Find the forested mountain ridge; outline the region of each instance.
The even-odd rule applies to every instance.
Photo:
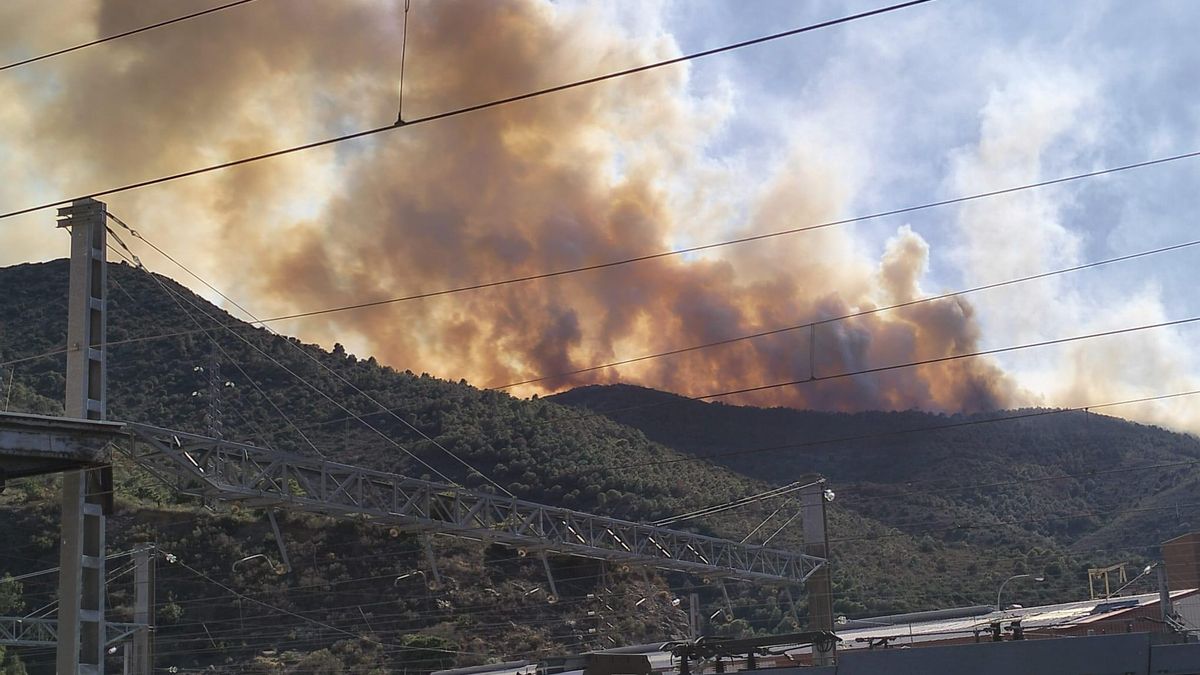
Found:
[[[228,672],[381,672],[427,669],[667,638],[681,633],[686,615],[663,600],[695,589],[712,609],[723,605],[720,591],[693,578],[609,569],[568,559],[554,560],[563,600],[553,606],[539,599],[546,589],[539,563],[504,549],[437,539],[437,552],[446,586],[428,592],[413,571],[426,567],[415,537],[392,537],[369,523],[284,513],[281,523],[294,570],[279,577],[266,565],[232,563],[252,555],[279,556],[263,514],[178,498],[153,478],[117,465],[118,511],[109,523],[110,550],[125,550],[135,542],[152,541],[178,557],[179,565],[162,564],[159,580],[159,666],[214,667]],[[492,489],[483,474],[522,498],[634,520],[650,520],[737,498],[820,469],[837,480],[834,463],[781,466],[753,477],[703,462],[648,438],[650,433],[546,400],[526,400],[356,358],[337,345],[329,351],[244,324],[174,282],[122,265],[110,265],[109,417],[205,433],[210,431],[210,377],[216,373],[220,427],[226,437],[423,478],[441,480],[405,450],[450,479],[480,490]],[[1033,567],[1050,572],[1049,584],[1014,591],[1014,601],[1077,599],[1090,558],[1070,553],[1051,533],[1003,525],[956,540],[897,524],[904,512],[883,504],[873,511],[845,508],[855,490],[835,484],[841,496],[831,509],[836,610],[853,616],[987,602],[998,578]],[[67,263],[55,261],[0,269],[0,363],[57,350],[65,343]],[[0,573],[22,574],[57,565],[57,505],[53,480],[12,481],[0,500]],[[683,526],[720,536],[761,541],[792,550],[801,543],[793,506],[777,500]],[[3,399],[9,410],[61,414],[64,360],[61,354],[0,368]],[[704,629],[727,634],[792,630],[798,625],[778,591],[730,583],[735,619],[721,616]],[[21,599],[0,611],[29,611],[53,598],[53,578],[26,580]],[[471,471],[338,379],[346,379],[477,469]],[[110,600],[115,618],[128,612],[128,592],[117,585]],[[902,504],[914,519],[938,511],[941,502]],[[347,411],[370,420],[391,442],[350,419]],[[46,654],[27,657],[35,672],[45,672]],[[605,600],[601,621],[588,594]],[[884,487],[884,466],[869,474]]]
[[[986,525],[1012,527],[1087,557],[1116,559],[1123,553],[1154,555],[1158,543],[1191,528],[1200,495],[1200,442],[1195,437],[1095,413],[1032,409],[964,415],[933,414],[919,411],[838,413],[760,408],[705,402],[629,385],[581,387],[549,398],[557,402],[583,408],[642,430],[650,439],[694,456],[702,456],[749,477],[770,481],[773,475],[817,471],[845,489],[844,507],[917,536],[929,535],[948,542],[966,537],[988,546],[995,533]]]

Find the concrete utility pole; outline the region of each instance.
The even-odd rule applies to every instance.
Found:
[[[819,479],[801,489],[800,494],[802,514],[805,554],[827,559],[828,547],[826,503],[832,499],[833,492],[826,489],[825,479]],[[807,592],[809,608],[809,631],[833,631],[833,617],[831,575],[828,562],[816,570],[807,580]],[[832,665],[835,661],[835,643],[831,641],[827,643],[814,643],[812,649],[814,666]]]
[[[112,507],[112,478],[111,465],[97,469],[66,472],[63,477],[58,624],[56,671],[59,675],[103,675],[105,654],[105,517]],[[107,276],[106,255],[107,237],[105,204],[84,198],[58,210],[58,226],[70,228],[71,244],[65,413],[68,417],[95,420],[106,419],[106,360]]]
[[[157,558],[157,551],[153,545],[145,545],[134,551],[135,572],[134,623],[142,625],[133,636],[131,654],[127,671],[132,675],[151,675],[153,668],[153,642],[155,569],[155,562]]]
[[[1160,617],[1163,623],[1168,623],[1169,620],[1175,618],[1175,613],[1170,595],[1169,585],[1167,575],[1167,570],[1165,564],[1159,564],[1157,568],[1157,582],[1159,594],[1160,612]]]
[[[699,594],[694,592],[689,594],[688,607],[689,633],[689,639],[694,642],[699,637],[700,613]]]

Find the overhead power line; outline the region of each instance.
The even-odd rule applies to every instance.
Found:
[[[1171,162],[1200,157],[1200,150],[1083,173],[941,200],[837,220],[683,248],[674,249],[622,259],[505,279],[340,306],[296,313],[263,319],[260,323],[282,321],[424,299],[534,281],[705,251],[728,246],[748,243],[866,221],[958,204],[1132,170]]]
[[[934,0],[912,0],[905,2],[697,52],[512,96],[442,112],[411,120],[363,130],[221,163],[106,189],[75,197],[24,208],[0,214],[1,219],[68,204],[76,199],[97,198],[225,169],[421,124],[447,119],[648,71],[831,27],[927,3]]]
[[[826,319],[817,320],[714,341],[551,374],[540,374],[535,377],[489,388],[505,389],[546,380],[644,361],[781,333],[934,301],[1135,259],[1200,245],[1200,240],[1191,240],[1167,246],[970,288]],[[697,248],[681,249],[601,264],[479,284],[463,287],[265,318],[256,318],[237,303],[231,303],[253,318],[251,324],[262,325],[281,321],[402,302],[559,276],[711,248],[796,233],[810,229],[881,217],[886,214],[904,212],[1040,187],[1046,183],[1038,183],[957,198],[948,202],[937,202],[820,225],[759,235],[752,239],[742,239],[711,243]],[[202,331],[195,329],[109,341],[105,346],[111,346],[191,335]],[[0,362],[0,368],[67,353],[66,346],[41,353]],[[1200,153],[1191,153],[1107,169],[1103,173],[1111,173],[1200,155]],[[1049,183],[1058,183],[1098,175],[1089,173],[1055,179]],[[163,253],[170,261],[179,263]]]
[[[288,597],[293,600],[306,600],[329,593],[326,582],[288,585]],[[356,577],[335,582],[336,588],[351,588],[359,583],[386,580],[389,592],[394,588],[391,582],[397,575],[395,571],[389,573]],[[222,599],[225,595],[208,595],[177,599],[172,602],[185,607],[196,604],[208,604],[215,600]],[[980,560],[1002,561],[1025,560],[1025,556],[1019,552],[1014,555],[997,555],[978,550],[975,557]],[[388,599],[375,603],[355,603],[345,606],[325,607],[325,611],[333,611],[361,606],[368,607],[393,604],[395,599]],[[493,601],[480,604],[455,605],[457,610],[464,611],[493,610],[497,604]],[[337,564],[394,556],[395,552],[348,558],[338,557]],[[581,574],[561,578],[568,582],[600,580],[608,575],[602,574]],[[484,568],[497,569],[510,565],[511,561],[497,560],[483,560],[478,563]],[[256,592],[242,591],[243,597],[269,598],[277,595],[274,590]],[[584,600],[571,600],[563,598],[558,604],[559,609],[591,602]],[[172,629],[192,627],[214,622],[194,621],[172,624]],[[1109,552],[1110,549],[1101,548],[1071,549],[1074,554]],[[441,591],[429,593],[429,597],[449,597],[453,591],[444,586]],[[690,585],[679,587],[688,590],[708,587],[702,583],[694,586]],[[304,568],[318,575],[322,573],[315,564]],[[418,616],[432,616],[439,612],[414,612]],[[405,554],[418,554],[419,550],[408,550]],[[170,603],[161,601],[160,606]],[[262,617],[244,617],[248,619]]]
[[[217,12],[237,6],[247,4],[255,0],[238,0],[226,4],[149,25],[100,38],[73,46],[37,56],[28,58],[0,66],[0,71],[6,70],[33,63],[107,42],[170,25]]]
[[[60,570],[60,567],[54,567],[15,576],[10,576],[0,577],[0,581],[11,582],[20,581],[39,576],[56,573]],[[122,551],[109,554],[104,558],[107,562],[134,553],[134,550],[130,550]]]
[[[236,368],[245,380],[249,382],[262,398],[286,424],[288,428],[298,435],[317,455],[324,459],[328,458],[299,428],[294,422],[267,394],[210,332],[217,332],[221,330],[220,321],[212,320],[219,325],[210,329],[204,329],[199,319],[185,307],[184,302],[191,304],[199,312],[203,312],[201,308],[171,289],[160,279],[147,270],[140,260],[110,228],[109,233],[132,258],[134,263],[147,274],[186,317],[200,330],[204,331],[204,335],[216,350],[223,356],[225,360]],[[127,229],[130,229],[114,215],[110,213],[109,216]],[[212,319],[208,314],[204,313],[205,318]],[[120,250],[112,249],[120,255]]]
[[[1074,336],[951,355],[819,376],[815,375],[806,378],[755,386],[696,396],[681,396],[676,400],[627,407],[573,417],[548,420],[551,424],[561,421],[663,406],[680,401],[699,401],[812,383],[937,364],[1061,344],[1163,328],[1185,325],[1200,321],[1200,316],[1128,327]]]
[[[542,376],[498,387],[503,389],[553,378],[668,356],[776,334],[816,325],[820,325],[925,303],[1082,270],[1192,247],[1200,245],[1200,239],[1068,267],[915,300],[802,324],[793,325],[730,338],[723,340],[660,352],[556,374]],[[112,346],[182,336],[202,332],[198,330],[184,330],[155,335],[130,338],[107,342],[105,346]],[[7,366],[65,353],[67,348],[59,348],[41,354],[0,362],[0,367]],[[310,428],[388,413],[387,409],[360,415],[313,423],[301,428]],[[252,318],[255,316],[239,304],[227,298],[229,302]],[[158,252],[182,268],[183,265],[163,251]],[[278,318],[259,319],[257,323],[270,323]],[[199,280],[212,290],[218,292],[204,280]],[[626,408],[614,413],[634,409]],[[715,394],[710,397],[718,397],[722,394]]]
[[[416,426],[385,406],[342,375],[290,340],[284,340],[302,355],[372,404],[437,448],[471,472],[475,473],[502,493],[512,496],[509,491]],[[252,319],[256,318],[254,314],[230,298],[224,293],[110,212],[110,218],[135,238],[139,239],[218,295],[238,308]],[[230,324],[224,324],[214,317],[209,316],[217,326],[224,329],[289,374],[328,400],[344,412],[353,415],[344,405],[236,332]],[[393,439],[358,416],[357,421],[449,483],[455,483]],[[166,292],[171,293],[158,278],[150,275]],[[202,309],[186,298],[186,302],[199,311]],[[294,430],[302,434],[298,426]],[[266,328],[273,335],[279,335]],[[231,358],[222,348],[227,358]]]
[[[1020,414],[1006,417],[971,421],[877,434],[858,435],[800,443],[741,450],[723,453],[601,468],[634,468],[643,466],[705,460],[737,455],[816,446],[881,438],[895,435],[955,428],[1008,420],[1020,419],[1143,402],[1196,394],[1200,391],[1193,391],[1105,403],[1097,403],[1079,407]],[[1197,321],[1200,317],[1126,328],[1092,334],[1026,344],[881,367],[804,380],[798,380],[694,397],[682,397],[678,400],[701,400],[829,379],[840,378],[1017,350],[1050,345],[1175,325],[1181,325]],[[551,419],[546,422],[552,424],[665,405],[663,402]],[[307,425],[305,428],[353,419],[360,420],[369,416],[393,411],[382,411]],[[1151,254],[1147,252],[1113,259],[1112,261]],[[1164,249],[1168,250],[1193,245],[1189,242]],[[135,338],[124,342],[140,341],[164,336],[152,336],[148,338]],[[185,331],[167,334],[172,336],[195,331]],[[17,359],[0,365],[27,360]],[[1103,264],[1103,260],[1088,266]],[[60,353],[66,350],[57,350],[51,353]]]
[[[213,320],[216,325],[213,329],[201,329],[207,336],[209,330],[216,330],[222,328],[293,377],[344,412],[350,413],[349,409],[343,404],[300,375],[236,332],[230,325],[222,324],[216,319],[205,312],[205,316]],[[360,419],[366,427],[439,477],[445,482],[453,485],[457,484],[389,436],[372,425]],[[172,292],[156,277],[150,275],[159,284],[163,291],[178,302],[178,294]],[[187,302],[196,310],[202,312],[202,308],[196,305],[187,299],[182,299]],[[234,361],[232,357],[222,348],[222,353],[226,356],[227,360]],[[326,456],[312,444],[312,449],[322,457]],[[137,265],[149,273],[138,260]],[[180,309],[187,312],[180,304]],[[296,431],[300,431],[297,426]]]
[[[650,524],[660,527],[719,513],[738,508],[742,506],[775,498],[795,492],[815,484],[814,482],[803,482],[797,481],[784,486],[770,489],[759,493],[713,505],[658,520]]]
[[[352,632],[287,609],[276,606],[243,594],[203,573],[199,570],[183,562],[176,556],[171,556],[175,559],[172,562],[204,580],[228,592],[236,598],[248,601],[269,610],[290,616],[331,631],[344,634],[356,639],[372,642],[386,649],[401,651],[432,651],[452,654],[481,655],[477,653],[431,647],[424,647],[416,648],[383,642],[358,632]]]
[[[664,351],[548,375],[543,375],[520,381],[488,388],[504,389],[628,364],[675,355],[827,324],[974,293],[1027,282],[1110,264],[1126,261],[1200,245],[1200,239],[1177,244],[1040,273],[908,301],[859,311],[843,315],[733,337],[721,340]]]
[[[814,375],[806,378],[694,396],[679,395],[669,400],[600,411],[591,411],[584,413],[547,419],[536,424],[549,425],[611,415],[617,413],[661,407],[682,402],[701,401],[780,388],[892,371],[1018,351],[1169,327],[1187,325],[1200,321],[1200,316],[1134,326],[1086,334],[990,349],[874,367],[820,376]],[[310,425],[317,426],[343,421],[342,418]]]

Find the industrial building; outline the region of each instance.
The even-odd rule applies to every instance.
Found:
[[[699,639],[721,656],[690,662],[686,671],[696,675],[730,672],[819,675],[927,675],[971,673],[975,675],[1105,675],[1200,675],[1200,643],[1186,640],[1200,631],[1200,590],[1171,591],[1171,604],[1184,630],[1181,635],[1162,622],[1158,593],[999,611],[987,606],[948,609],[850,621],[838,630],[837,666],[810,667],[810,645],[771,644],[773,639],[743,640]],[[685,672],[677,643],[620,648],[536,662],[522,661],[445,671],[434,675],[597,675]],[[629,656],[641,655],[643,666],[632,666]],[[621,657],[617,671],[611,657]]]
[[[445,671],[434,675],[645,675],[651,673],[702,675],[714,673],[768,671],[774,675],[914,675],[1200,675],[1200,538],[1200,533],[1191,533],[1163,543],[1163,564],[1147,567],[1143,574],[1158,570],[1160,592],[1128,595],[1105,591],[1091,600],[1032,607],[984,605],[857,619],[838,618],[835,631],[746,639],[703,637],[693,641],[627,647],[534,662],[522,661]],[[836,665],[813,666],[813,644],[831,638],[836,640]]]

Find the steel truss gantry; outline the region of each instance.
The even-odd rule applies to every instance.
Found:
[[[408,531],[444,534],[538,551],[629,563],[707,576],[792,585],[803,583],[827,562],[824,558],[611,518],[519,500],[239,443],[140,424],[126,423],[132,442],[119,444],[119,451],[181,493],[260,506],[275,506],[334,516],[358,515]]]
[[[33,647],[55,647],[58,641],[58,620],[49,618],[7,617],[0,617],[0,646]],[[105,622],[105,647],[112,645],[133,636],[147,627],[143,624],[134,624]]]

